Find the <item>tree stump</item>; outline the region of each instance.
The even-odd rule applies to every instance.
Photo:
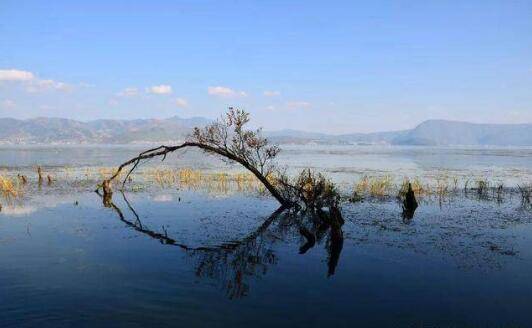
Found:
[[[415,211],[418,207],[418,203],[415,197],[415,194],[412,188],[411,183],[409,183],[408,186],[408,190],[406,193],[405,198],[403,201],[403,219],[407,220],[411,220],[413,218]]]
[[[38,180],[38,184],[41,185],[42,185],[43,178],[42,175],[42,169],[39,165],[37,168]]]
[[[110,180],[104,180],[102,184],[103,194],[103,203],[105,207],[111,207],[112,197],[112,189]]]

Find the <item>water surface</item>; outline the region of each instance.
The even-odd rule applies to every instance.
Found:
[[[508,192],[500,199],[459,192],[444,198],[423,197],[412,221],[403,219],[400,203],[392,197],[342,204],[345,223],[339,231],[315,221],[314,217],[275,212],[279,204],[265,195],[246,192],[217,193],[157,186],[123,194],[116,192],[109,207],[103,206],[100,196],[90,190],[95,186],[58,181],[52,185],[37,187],[32,179],[27,193],[21,200],[3,203],[0,215],[0,319],[1,327],[120,326],[260,327],[387,326],[531,326],[532,320],[529,311],[532,292],[532,210],[521,205],[518,193]],[[295,147],[286,150],[280,161],[291,169],[307,166],[323,169],[339,181],[349,185],[354,175],[368,172],[429,175],[436,171],[481,172],[507,177],[526,179],[530,173],[530,151],[525,149],[390,149]],[[1,149],[0,153],[6,172],[33,171],[33,165],[41,164],[54,172],[69,164],[72,168],[113,165],[115,148],[95,149],[90,148],[79,150],[59,149],[54,155],[43,149]],[[202,154],[192,153],[169,158],[163,165],[191,165],[213,170],[219,168],[215,161],[195,160]],[[118,148],[119,162],[140,149]],[[302,233],[303,229],[312,232],[317,240],[312,244]]]

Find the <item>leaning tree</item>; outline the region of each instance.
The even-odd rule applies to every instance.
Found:
[[[129,168],[122,183],[122,189],[132,173],[142,162],[159,156],[164,160],[168,154],[184,148],[197,148],[209,154],[219,155],[225,161],[238,163],[254,175],[280,204],[284,208],[290,208],[294,207],[312,210],[320,210],[325,207],[341,217],[338,208],[338,194],[333,183],[320,174],[316,174],[307,169],[302,171],[295,179],[291,179],[278,168],[275,159],[281,149],[276,145],[271,145],[266,138],[262,136],[261,129],[254,130],[246,129],[246,125],[249,121],[249,113],[242,110],[230,107],[227,113],[216,121],[202,128],[194,128],[193,133],[188,136],[184,142],[178,145],[168,146],[164,145],[144,151],[137,156],[120,165],[114,174],[109,178],[103,181],[101,185],[104,195],[104,200],[112,198],[112,184],[126,168]]]

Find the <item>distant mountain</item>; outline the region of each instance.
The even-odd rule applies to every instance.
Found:
[[[78,143],[122,143],[172,141],[181,140],[192,131],[193,126],[204,126],[211,121],[202,117],[186,118],[174,117],[162,120],[152,119],[126,120],[99,120],[84,122],[74,120],[55,118],[39,118],[24,120],[19,120],[7,118],[0,119],[0,142],[12,144],[22,143],[27,144],[57,143],[61,144]]]
[[[480,124],[442,120],[429,120],[420,124],[413,129],[400,131],[369,133],[361,133],[338,135],[328,135],[294,131],[295,130],[279,131],[271,135],[271,139],[278,141],[303,144],[304,143],[361,144],[419,145],[436,146],[461,145],[472,145],[485,146],[489,145],[500,146],[532,146],[532,124]]]
[[[398,136],[392,140],[391,144],[410,145],[486,145],[509,146],[532,146],[532,124],[478,124],[463,122],[440,120],[428,120],[402,135]]]
[[[358,133],[338,135],[334,135],[308,132],[293,130],[278,130],[280,131],[265,132],[266,136],[271,140],[280,143],[287,143],[302,144],[311,143],[346,144],[391,144],[393,140],[404,135],[409,132],[409,130],[403,131],[381,132],[373,133]]]
[[[181,118],[176,116],[166,119],[112,120],[97,120],[86,122],[57,118],[39,118],[24,120],[20,120],[8,118],[0,118],[0,143],[7,144],[117,144],[166,142],[183,140],[192,130],[196,126],[204,126],[212,121],[203,117]],[[411,130],[371,133],[359,133],[335,135],[294,130],[264,131],[265,135],[273,142],[303,144],[313,143],[330,144],[381,144],[404,145],[471,145],[532,146],[532,124],[478,124],[441,120],[428,120]]]

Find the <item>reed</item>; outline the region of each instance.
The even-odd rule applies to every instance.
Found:
[[[403,197],[407,194],[409,184],[410,184],[414,193],[419,196],[422,195],[426,195],[430,193],[430,187],[428,186],[423,185],[422,181],[417,177],[413,179],[411,179],[405,178],[399,188],[399,189],[398,193],[399,197]]]
[[[200,188],[219,193],[226,193],[232,190],[241,191],[253,191],[262,192],[261,185],[256,177],[250,173],[244,172],[237,172],[233,173],[225,172],[205,172],[189,168],[175,169],[169,169],[153,168],[143,171],[136,172],[135,176],[141,178],[146,183],[155,183],[162,187],[169,187],[174,186],[192,189],[196,189]]]
[[[396,187],[393,181],[393,177],[390,175],[386,175],[381,177],[371,177],[365,176],[355,185],[355,190],[358,195],[369,195],[373,197],[381,197],[390,196],[393,192]]]
[[[526,184],[522,185],[518,185],[518,189],[520,193],[523,204],[530,205],[532,200],[532,184]]]
[[[365,197],[374,197],[379,198],[391,196],[395,193],[399,198],[404,197],[408,189],[409,183],[416,196],[439,197],[439,198],[446,197],[459,191],[459,186],[463,185],[466,193],[470,190],[483,197],[487,197],[490,190],[500,199],[502,194],[505,190],[502,183],[495,183],[488,180],[487,178],[467,179],[461,184],[459,177],[443,174],[424,180],[418,177],[412,178],[403,178],[403,180],[397,183],[391,175],[376,177],[363,176],[355,185],[351,195],[351,200],[360,200]],[[526,190],[526,188],[521,189]]]
[[[490,184],[488,180],[486,179],[478,179],[476,182],[476,188],[477,194],[480,196],[485,196],[490,186]]]
[[[0,175],[0,193],[3,198],[10,200],[18,198],[23,195],[23,184],[19,178],[13,178],[2,175]]]

